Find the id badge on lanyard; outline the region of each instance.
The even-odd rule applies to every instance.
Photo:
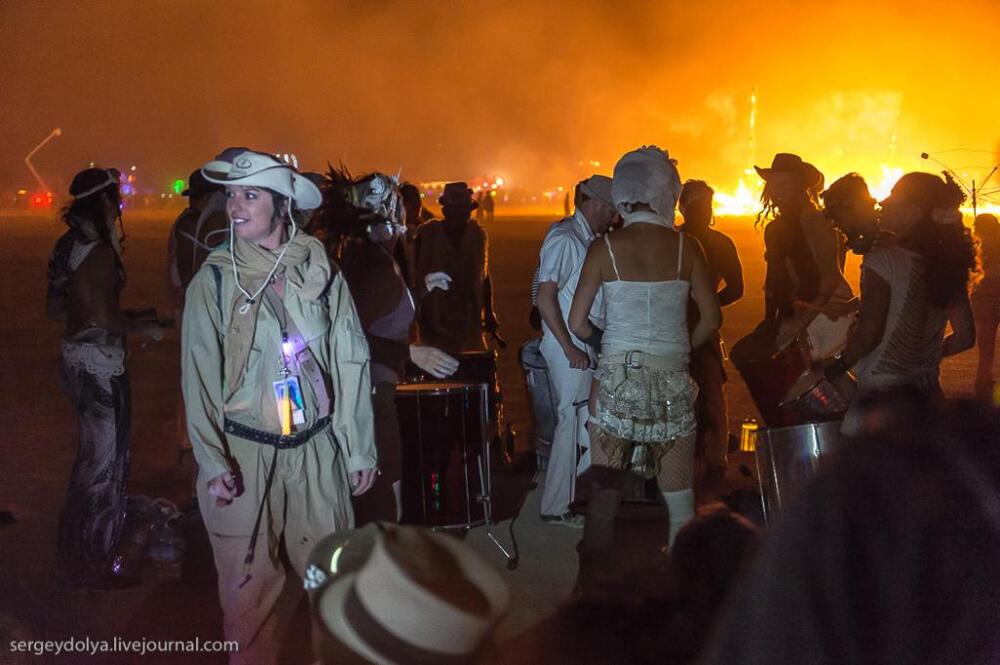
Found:
[[[293,355],[292,343],[288,341],[287,333],[282,332],[282,368],[278,371],[281,378],[272,384],[282,435],[290,435],[293,431],[294,427],[305,424],[304,401],[298,376],[294,374],[289,364]]]

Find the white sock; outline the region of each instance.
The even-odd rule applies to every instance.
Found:
[[[667,506],[669,517],[669,536],[668,547],[672,548],[675,537],[679,531],[695,514],[695,507],[694,494],[692,489],[662,493]]]

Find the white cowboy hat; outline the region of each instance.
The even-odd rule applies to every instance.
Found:
[[[289,165],[269,155],[253,151],[244,151],[233,158],[232,162],[220,160],[210,161],[201,168],[201,172],[208,181],[223,185],[233,185],[254,186],[266,188],[293,199],[298,208],[304,210],[316,209],[322,202],[322,196],[317,186]]]

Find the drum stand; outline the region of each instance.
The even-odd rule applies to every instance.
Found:
[[[513,531],[513,526],[517,513],[512,517],[509,531],[511,544],[509,552],[493,533],[493,529],[496,525],[493,519],[491,498],[492,490],[491,475],[485,467],[490,458],[489,444],[487,442],[486,457],[480,456],[478,460],[478,467],[480,479],[480,485],[483,489],[482,493],[475,498],[484,505],[484,525],[487,529],[486,535],[507,559],[507,570],[514,570],[519,566],[519,551]]]

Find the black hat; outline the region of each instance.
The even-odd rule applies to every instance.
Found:
[[[441,205],[467,206],[470,210],[478,207],[478,203],[473,198],[473,190],[469,188],[466,182],[459,181],[447,183],[442,194],[437,201]]]
[[[754,167],[760,177],[767,182],[774,174],[785,173],[799,176],[806,188],[812,187],[818,183],[821,176],[820,172],[813,166],[804,162],[798,155],[787,153],[777,153],[773,159],[771,168]]]
[[[197,169],[190,174],[188,182],[188,186],[181,194],[186,197],[195,198],[205,194],[217,191],[218,187],[207,180],[198,168]]]

